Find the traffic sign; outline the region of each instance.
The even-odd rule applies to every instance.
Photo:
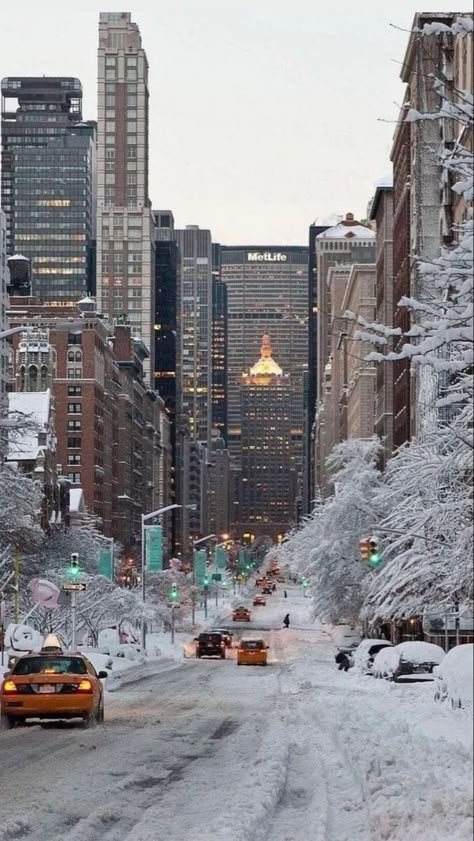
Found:
[[[65,582],[62,586],[62,591],[84,591],[87,589],[87,585],[82,582]]]

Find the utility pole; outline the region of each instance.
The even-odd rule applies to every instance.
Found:
[[[71,625],[72,629],[71,634],[71,648],[74,653],[77,648],[77,594],[74,590],[71,593]]]
[[[175,641],[175,609],[176,605],[173,604],[171,608],[171,644],[174,645]]]

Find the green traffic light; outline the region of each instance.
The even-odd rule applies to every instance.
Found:
[[[69,574],[71,577],[76,578],[80,575],[81,570],[80,570],[78,562],[72,562],[68,569]]]
[[[372,553],[374,554],[370,554],[369,559],[369,563],[372,567],[376,567],[380,565],[382,561],[382,557],[381,553],[377,552]]]

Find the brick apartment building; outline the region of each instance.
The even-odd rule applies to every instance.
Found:
[[[127,551],[133,551],[140,541],[140,514],[167,504],[166,487],[160,479],[160,472],[168,473],[169,452],[161,450],[161,430],[166,423],[165,410],[161,399],[145,382],[143,364],[147,351],[143,343],[132,338],[130,326],[126,324],[111,328],[96,313],[94,300],[86,298],[76,306],[43,305],[33,298],[11,297],[9,316],[12,326],[22,325],[35,327],[34,333],[21,333],[13,337],[12,369],[12,389],[19,391],[25,389],[25,377],[30,379],[28,390],[32,390],[31,373],[41,383],[51,384],[54,399],[58,470],[69,480],[71,487],[82,488],[88,511],[100,518],[104,533],[120,541]],[[39,332],[48,339],[44,355],[25,354],[26,344],[31,350],[33,337]]]

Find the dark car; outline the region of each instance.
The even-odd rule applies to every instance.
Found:
[[[272,593],[272,588],[270,587],[264,587],[262,590],[262,595],[271,595]]]
[[[209,632],[207,633],[201,633],[196,639],[196,657],[200,658],[204,656],[215,656],[225,660],[225,641],[221,633],[213,632]]]

